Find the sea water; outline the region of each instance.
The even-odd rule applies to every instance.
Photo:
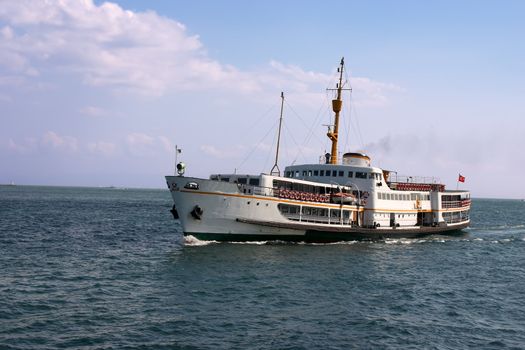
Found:
[[[167,190],[0,186],[0,348],[5,349],[149,349],[465,349],[525,349],[525,201],[473,199],[472,226],[459,235],[369,242],[344,242],[332,244],[308,244],[275,242],[235,243],[211,243],[183,237],[179,223],[170,215],[171,199]]]

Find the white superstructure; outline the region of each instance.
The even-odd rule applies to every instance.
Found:
[[[272,170],[272,174],[249,175],[235,174],[214,174],[208,179],[185,177],[181,166],[180,176],[166,176],[167,184],[172,194],[174,202],[173,215],[180,220],[185,235],[193,235],[200,239],[225,240],[286,240],[323,241],[348,240],[363,238],[415,237],[434,233],[459,230],[468,226],[470,221],[470,193],[466,191],[449,191],[434,178],[398,177],[396,173],[372,166],[369,156],[359,153],[345,153],[339,161],[337,154],[339,112],[342,106],[341,100],[343,61],[341,61],[337,98],[332,103],[335,114],[335,122],[326,135],[332,140],[332,153],[324,155],[319,163],[287,166],[282,175]]]

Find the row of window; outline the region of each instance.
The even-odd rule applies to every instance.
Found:
[[[366,178],[373,179],[380,181],[381,179],[381,174],[377,173],[358,172],[348,171],[346,172],[342,170],[303,170],[302,173],[302,177],[318,177],[322,176],[329,177],[343,177],[354,178],[368,179]],[[285,177],[293,178],[297,178],[301,177],[301,171],[285,171]]]
[[[293,205],[279,203],[278,208],[283,215],[290,219],[311,222],[334,223],[340,222],[341,218],[341,209],[333,209],[310,207],[305,206],[301,207]],[[344,224],[350,224],[353,214],[347,210],[343,210],[342,213],[343,217],[342,217]]]
[[[409,194],[397,193],[388,193],[378,192],[378,199],[383,200],[400,200],[404,201],[413,200],[430,200],[430,195],[428,194],[413,193]]]
[[[404,214],[386,213],[374,213],[374,218],[392,218],[392,214],[394,217],[401,218],[416,218],[416,214]]]
[[[223,177],[219,175],[212,175],[209,180],[214,180],[226,182],[230,182],[230,180],[235,183],[243,184],[247,184],[255,186],[259,186],[260,182],[259,178],[253,178],[239,177],[237,178]]]
[[[448,223],[454,223],[468,220],[470,217],[470,213],[469,209],[464,211],[458,212],[446,212],[442,214],[444,220]]]

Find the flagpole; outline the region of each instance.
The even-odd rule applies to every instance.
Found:
[[[175,145],[175,164],[174,175],[177,175],[177,168],[178,152],[178,147],[179,146]]]
[[[459,173],[457,179],[456,192],[459,188],[459,176],[461,176]]]

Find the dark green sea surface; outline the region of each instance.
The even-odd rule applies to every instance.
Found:
[[[0,186],[0,349],[7,349],[336,349],[525,349],[525,202],[514,200],[473,200],[472,227],[457,237],[433,236],[425,239],[319,244],[254,243],[250,244],[185,242],[179,224],[170,215],[171,200],[168,191],[150,190]]]

